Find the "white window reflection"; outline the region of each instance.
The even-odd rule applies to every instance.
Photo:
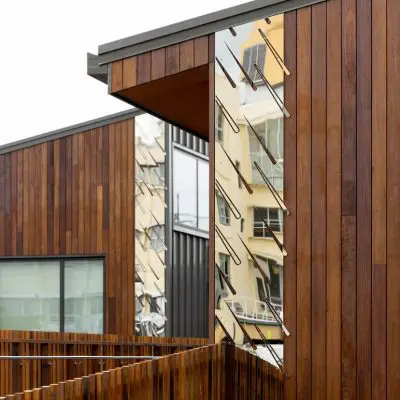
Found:
[[[206,161],[194,156],[194,155],[175,148],[173,152],[173,218],[174,224],[193,228],[208,231],[209,227],[209,165]]]

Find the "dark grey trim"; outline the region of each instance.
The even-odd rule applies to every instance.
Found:
[[[107,84],[108,72],[107,65],[99,66],[97,62],[97,56],[93,54],[89,53],[87,53],[87,74],[100,81],[106,84]]]
[[[112,42],[104,44],[99,46],[98,50],[97,65],[103,65],[121,59],[170,45],[201,36],[207,35],[230,27],[239,25],[259,19],[289,11],[321,2],[327,0],[256,0],[250,2],[208,14],[164,27]]]
[[[17,141],[1,146],[0,147],[0,155],[19,150],[49,141],[58,139],[88,130],[99,128],[114,123],[127,120],[145,113],[143,111],[134,107],[133,109],[113,114],[74,125],[39,135],[34,136]]]

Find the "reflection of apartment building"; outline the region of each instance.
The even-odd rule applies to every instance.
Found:
[[[216,150],[216,180],[229,197],[228,202],[221,190],[216,189],[216,220],[222,232],[235,251],[233,257],[220,239],[216,240],[216,262],[231,280],[237,294],[233,295],[216,272],[216,303],[219,314],[229,316],[229,311],[225,309],[223,300],[227,300],[228,304],[248,327],[252,334],[257,335],[252,325],[256,323],[264,328],[265,335],[270,338],[280,339],[282,334],[264,300],[268,298],[277,311],[283,313],[283,255],[273,239],[267,224],[280,242],[283,242],[283,213],[255,164],[255,162],[283,198],[283,115],[254,66],[255,63],[281,97],[283,93],[283,73],[258,31],[260,27],[278,52],[283,52],[283,15],[271,18],[272,23],[268,25],[262,20],[235,28],[237,36],[233,38],[229,31],[221,32],[216,35],[216,53],[231,78],[239,84],[233,89],[222,69],[216,69],[215,86],[216,95],[224,107],[216,106],[215,124]],[[256,91],[251,88],[243,74],[228,56],[225,42],[234,51],[248,74],[255,83]],[[227,158],[225,152],[229,155],[250,186],[252,193],[249,192]],[[255,266],[240,238],[255,257],[265,274],[264,277]],[[277,162],[274,166],[260,142],[259,137]],[[240,211],[240,216],[233,212],[229,206],[229,199]],[[218,325],[217,336],[223,333]],[[236,258],[242,262],[238,266]]]

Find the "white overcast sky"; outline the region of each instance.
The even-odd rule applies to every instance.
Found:
[[[97,54],[98,45],[150,30],[231,6],[248,2],[244,0],[170,0],[166,1],[158,0],[149,1],[137,0],[71,0],[67,1],[47,0],[13,0],[0,2],[0,75],[1,79],[0,102],[0,145],[113,113],[129,109],[129,105],[108,95],[105,85],[86,75],[86,52]]]

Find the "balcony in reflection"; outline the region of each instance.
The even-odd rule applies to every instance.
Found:
[[[271,23],[261,20],[235,27],[236,36],[232,35],[229,29],[216,33],[216,56],[220,62],[215,64],[215,94],[223,106],[215,104],[215,160],[216,178],[240,212],[241,218],[235,218],[221,193],[216,189],[215,215],[216,224],[243,262],[236,266],[220,239],[216,236],[215,259],[238,293],[234,296],[216,271],[216,314],[234,338],[235,324],[227,307],[231,308],[253,338],[260,339],[255,326],[259,326],[267,339],[282,339],[282,333],[276,320],[264,301],[266,297],[281,317],[283,309],[283,255],[273,238],[267,224],[279,241],[283,244],[283,214],[281,206],[256,167],[255,161],[279,195],[283,199],[284,167],[284,114],[254,65],[255,63],[279,98],[283,101],[284,69],[265,41],[263,35],[283,59],[283,15],[270,17]],[[224,149],[249,184],[252,194],[244,187],[243,182],[224,153]],[[225,333],[217,323],[216,328],[216,341],[221,340]],[[248,254],[246,246],[262,269],[263,274],[254,265],[253,259]],[[272,158],[266,153],[265,147],[271,152]],[[232,120],[226,119],[226,110]],[[231,125],[239,127],[239,133]],[[243,68],[237,65],[238,60]]]

